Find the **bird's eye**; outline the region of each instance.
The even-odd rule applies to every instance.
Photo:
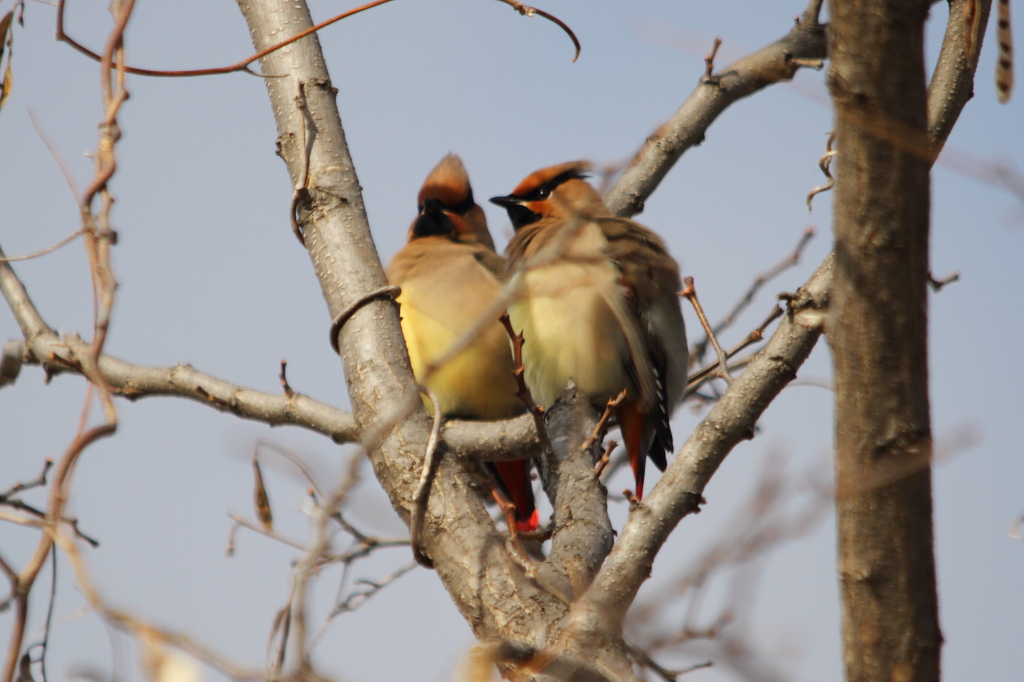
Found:
[[[542,200],[548,198],[552,190],[548,187],[540,187],[537,191],[537,197]]]

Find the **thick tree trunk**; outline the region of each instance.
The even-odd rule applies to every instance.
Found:
[[[929,232],[929,169],[933,159],[927,132],[923,31],[929,0],[857,0],[830,3],[831,22],[829,83],[836,106],[837,176],[834,209],[836,267],[826,330],[832,349],[836,388],[836,446],[839,575],[841,584],[846,678],[851,681],[939,680],[941,635],[939,628],[933,548],[930,457],[932,449],[927,364],[927,299]]]

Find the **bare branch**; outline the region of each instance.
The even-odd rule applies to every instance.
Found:
[[[819,168],[827,179],[826,184],[814,187],[808,194],[806,198],[809,213],[812,209],[812,200],[817,194],[831,190],[835,184],[835,180],[831,173],[830,169],[832,161],[838,152],[833,147],[835,136],[835,132],[831,131],[828,135],[825,154],[819,160]]]
[[[281,156],[288,166],[292,187],[308,171],[308,199],[297,206],[297,218],[328,308],[327,318],[334,320],[360,298],[387,285],[369,229],[359,185],[337,109],[334,92],[317,40],[302,40],[262,58],[262,71],[287,76],[264,79],[278,129]],[[541,622],[565,610],[564,604],[529,581],[511,557],[463,467],[451,457],[442,459],[424,515],[424,546],[458,607],[479,637],[529,642],[541,636]],[[338,333],[337,342],[348,382],[355,422],[375,438],[368,451],[376,475],[399,514],[408,524],[431,423],[417,397],[406,417],[396,422],[391,414],[417,393],[402,337],[396,305],[390,298],[377,298],[357,308]],[[304,3],[281,3],[270,0],[239,0],[258,52],[313,25]],[[319,131],[306,165],[306,152],[301,146],[304,115],[295,102],[296,81],[305,83],[306,106]],[[485,571],[489,579],[481,584],[479,578]]]
[[[267,675],[261,671],[247,669],[237,666],[189,636],[171,630],[158,627],[132,615],[127,612],[109,607],[102,599],[86,568],[74,540],[62,532],[57,532],[55,540],[67,557],[74,573],[78,585],[90,606],[94,609],[113,627],[135,637],[146,638],[152,642],[177,649],[213,667],[232,679],[240,681],[267,681]],[[317,678],[309,682],[320,682]]]
[[[605,197],[605,203],[615,215],[630,217],[641,212],[647,199],[676,162],[687,149],[703,141],[705,132],[721,112],[734,102],[774,83],[790,80],[802,66],[815,65],[818,69],[826,55],[825,27],[817,22],[822,0],[812,0],[801,20],[784,38],[729,66],[710,78],[702,78],[696,89],[676,113],[649,138],[633,158],[629,166]]]
[[[714,326],[712,330],[715,335],[719,335],[734,324],[741,313],[748,307],[762,287],[788,269],[798,264],[805,248],[815,234],[814,226],[809,226],[803,232],[792,252],[772,267],[756,276],[747,290],[740,298],[724,319]],[[694,344],[689,354],[691,365],[702,361],[710,340],[706,336]],[[759,329],[763,332],[770,320],[764,323]],[[738,351],[730,351],[730,357]]]
[[[0,289],[17,321],[27,342],[31,344],[37,337],[44,335],[56,337],[56,332],[47,326],[28,294],[23,285],[7,262],[0,260]],[[0,247],[0,258],[5,254]]]
[[[784,314],[784,310],[777,305],[773,305],[772,310],[762,323],[726,353],[726,358],[730,359],[749,346],[764,340],[764,334],[769,325]],[[688,376],[686,397],[693,395],[705,382],[709,381],[720,365],[720,360],[717,360]],[[742,360],[728,364],[729,371],[745,367],[749,360]]]
[[[35,580],[47,556],[52,549],[67,499],[67,487],[71,473],[78,458],[85,449],[95,441],[110,435],[116,430],[116,422],[103,424],[86,431],[80,431],[58,462],[49,489],[46,514],[44,520],[44,531],[35,552],[19,575],[15,590],[16,594],[17,612],[3,672],[3,682],[13,681],[28,611],[28,598]]]
[[[556,17],[542,10],[522,4],[516,0],[498,0],[509,5],[520,14],[527,17],[536,15],[544,18],[560,27],[566,33],[573,43],[575,50],[574,56],[571,62],[575,62],[579,56],[581,49],[580,43],[573,31],[562,21]]]
[[[416,562],[410,562],[378,581],[359,580],[358,584],[366,585],[365,589],[353,591],[342,601],[338,602],[330,613],[329,618],[345,613],[355,611],[382,589],[418,566]]]
[[[615,544],[589,590],[573,607],[578,623],[587,623],[587,615],[600,614],[613,628],[618,627],[642,582],[648,577],[654,557],[669,534],[683,517],[698,510],[703,489],[726,455],[741,440],[751,437],[754,425],[765,408],[796,375],[796,371],[809,354],[821,333],[828,289],[832,274],[832,257],[825,260],[800,291],[798,299],[791,302],[787,313],[766,347],[759,352],[688,439],[649,495],[633,509]]]
[[[545,414],[550,433],[559,434],[552,442],[552,451],[540,459],[540,472],[545,491],[553,506],[551,549],[549,556],[537,569],[538,577],[562,594],[575,598],[587,588],[612,545],[614,534],[608,514],[607,491],[593,472],[594,463],[601,455],[599,443],[595,442],[581,453],[581,446],[596,429],[600,417],[588,400],[578,400],[575,389],[568,389]]]
[[[533,419],[538,436],[545,452],[551,452],[550,439],[546,430],[542,408],[535,403],[530,390],[525,381],[525,371],[522,351],[525,340],[522,333],[516,333],[513,328],[508,313],[503,313],[499,319],[506,331],[512,345],[514,368],[513,372],[518,388],[517,395]]]
[[[44,256],[57,250],[85,233],[81,229],[67,236],[50,246],[31,253],[18,256],[10,256],[0,257],[0,260],[7,262],[13,262],[33,259]]]
[[[423,460],[420,478],[414,495],[411,519],[409,524],[412,550],[416,562],[427,568],[434,568],[434,563],[423,550],[423,519],[425,514],[430,491],[437,468],[439,457],[444,453],[439,448],[442,417],[443,419],[440,403],[435,393],[426,387],[420,388],[429,397],[433,410],[433,424]],[[515,532],[513,524],[511,532]]]
[[[947,285],[959,281],[960,277],[959,272],[954,272],[944,278],[937,280],[929,271],[928,280],[929,285],[934,292],[938,292]]]
[[[708,80],[712,78],[714,64],[714,60],[718,50],[722,43],[720,38],[716,37],[711,50],[704,58],[705,66],[704,80]]]
[[[949,5],[949,16],[943,42],[935,68],[927,90],[927,117],[928,135],[933,148],[933,159],[937,157],[967,101],[973,96],[974,76],[991,7],[991,0],[950,0]]]
[[[252,63],[272,52],[278,50],[345,18],[391,1],[392,0],[374,0],[374,1],[342,13],[311,27],[304,31],[254,54],[238,62],[227,66],[193,70],[156,70],[133,67],[117,64],[126,73],[154,77],[191,77],[224,74],[238,72],[245,72],[257,75],[248,68]],[[101,56],[70,37],[64,30],[64,11],[66,0],[57,0],[57,16],[56,39],[66,43],[82,54],[97,61],[102,60]]]
[[[176,365],[172,367],[150,367],[131,364],[107,355],[101,355],[97,366],[113,392],[132,400],[154,396],[173,396],[187,398],[225,412],[271,425],[291,424],[322,433],[340,443],[358,440],[358,428],[351,414],[317,401],[302,394],[269,394],[241,387],[201,372],[190,365]],[[58,338],[55,333],[36,337],[28,346],[26,364],[39,364],[52,373],[67,371],[81,372],[82,364],[87,361],[88,345],[75,335]],[[4,275],[0,263],[0,279]]]
[[[17,482],[5,491],[0,494],[0,504],[6,501],[12,496],[26,490],[45,486],[47,482],[47,476],[54,464],[52,459],[47,458],[44,463],[41,473],[36,478],[25,483]]]
[[[615,409],[626,399],[627,392],[624,388],[615,398],[609,399],[602,414],[590,435],[587,438],[580,446],[580,451],[585,452],[589,450],[596,444],[602,441],[606,433],[609,422]]]
[[[189,365],[176,365],[172,367],[150,367],[131,364],[108,355],[101,355],[97,366],[109,387],[117,394],[132,400],[155,396],[172,396],[190,399],[218,410],[271,425],[296,425],[325,435],[340,443],[359,441],[359,429],[352,414],[327,405],[300,393],[270,394],[242,387],[204,373]],[[42,319],[20,281],[8,264],[0,262],[0,287],[26,337],[26,346],[8,349],[12,364],[41,365],[52,375],[68,371],[80,373],[83,359],[87,357],[88,345],[74,334],[62,340]],[[444,439],[455,456],[475,461],[505,461],[526,459],[534,454],[540,445],[532,418],[525,416],[499,423],[451,421],[444,424]]]
[[[697,296],[692,277],[685,277],[684,282],[684,288],[680,295],[686,298],[693,306],[718,359],[716,366],[716,374],[728,384],[732,383],[733,379],[728,369],[728,357],[720,345],[709,323]]]

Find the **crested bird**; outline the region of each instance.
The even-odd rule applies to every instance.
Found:
[[[409,228],[406,245],[393,256],[386,269],[389,283],[400,286],[401,325],[415,377],[433,390],[446,417],[501,421],[524,412],[513,374],[513,361],[506,332],[495,318],[467,347],[437,369],[432,366],[477,320],[500,293],[505,260],[496,253],[483,210],[475,203],[467,172],[459,157],[448,153],[428,175],[418,195],[418,215]],[[538,521],[527,461],[495,462],[491,465],[506,493],[514,504],[516,531],[536,531]]]
[[[538,404],[551,406],[571,380],[599,409],[625,389],[628,394],[615,413],[634,475],[637,499],[642,499],[647,456],[662,472],[666,466],[666,452],[674,450],[669,418],[685,392],[688,358],[684,324],[678,294],[681,288],[679,268],[660,237],[635,221],[614,216],[586,179],[587,162],[571,162],[538,170],[524,179],[510,195],[490,199],[506,209],[516,232],[507,248],[508,276],[521,275],[523,288],[507,309],[514,329],[525,336],[522,351],[526,383]]]

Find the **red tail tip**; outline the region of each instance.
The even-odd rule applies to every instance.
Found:
[[[535,509],[528,520],[515,522],[516,532],[532,532],[536,531],[539,525],[539,514]]]

